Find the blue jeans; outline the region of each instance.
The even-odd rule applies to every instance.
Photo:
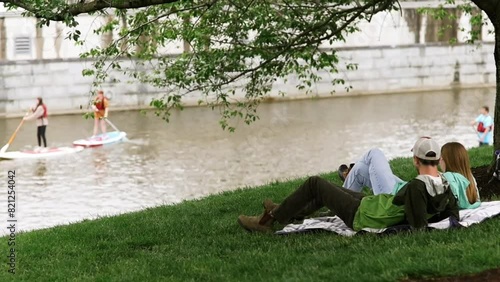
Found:
[[[391,194],[396,184],[396,183],[403,182],[400,178],[394,175],[390,167],[388,160],[380,149],[371,149],[358,161],[357,161],[345,180],[343,187],[356,192],[360,192],[364,186],[371,188],[374,194]]]

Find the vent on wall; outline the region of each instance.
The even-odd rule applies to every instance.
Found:
[[[16,37],[15,40],[15,54],[18,55],[22,55],[31,54],[31,38],[29,37]]]

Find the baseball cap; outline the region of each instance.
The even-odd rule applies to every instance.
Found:
[[[438,143],[434,140],[429,137],[420,137],[416,142],[411,151],[413,152],[414,156],[424,160],[439,160],[441,155],[441,149]]]

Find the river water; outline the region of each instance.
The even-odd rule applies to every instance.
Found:
[[[434,136],[439,142],[460,141],[467,147],[476,146],[477,138],[469,123],[477,115],[480,105],[494,106],[494,89],[468,90],[348,97],[262,104],[259,108],[260,120],[248,126],[241,121],[235,133],[223,132],[218,123],[219,113],[206,108],[188,108],[179,113],[174,113],[169,124],[151,113],[129,112],[112,112],[109,119],[120,129],[127,132],[130,141],[100,148],[88,149],[76,154],[49,159],[0,161],[0,186],[2,190],[2,205],[7,211],[7,171],[16,170],[16,214],[18,230],[38,229],[100,216],[111,215],[163,204],[171,204],[227,190],[264,184],[274,180],[309,175],[336,170],[339,164],[353,161],[371,147],[380,147],[390,158],[398,156],[411,156],[410,149],[418,136]],[[72,141],[91,135],[92,121],[83,119],[80,115],[51,116],[47,134],[49,146],[70,146]],[[31,148],[36,144],[36,128],[33,122],[24,124],[9,151]],[[0,143],[4,145],[19,123],[19,119],[0,120]],[[2,221],[6,222],[7,213],[2,212]]]

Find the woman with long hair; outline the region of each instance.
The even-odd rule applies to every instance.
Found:
[[[444,175],[450,183],[454,193],[458,200],[460,208],[474,208],[479,206],[479,194],[476,181],[472,174],[468,153],[463,145],[457,142],[449,142],[442,147],[440,164],[441,170],[445,172]],[[464,177],[468,180],[469,184],[465,189],[459,189],[459,185],[453,185],[453,184],[462,180],[452,173],[457,173]]]
[[[41,146],[43,140],[43,142],[44,147],[47,147],[47,143],[45,134],[46,132],[46,128],[48,124],[48,121],[47,116],[48,118],[47,108],[45,104],[44,105],[43,100],[40,96],[37,99],[37,105],[33,108],[31,108],[32,112],[30,115],[24,117],[23,119],[26,120],[36,120],[37,130],[37,135],[38,147],[42,147]]]

